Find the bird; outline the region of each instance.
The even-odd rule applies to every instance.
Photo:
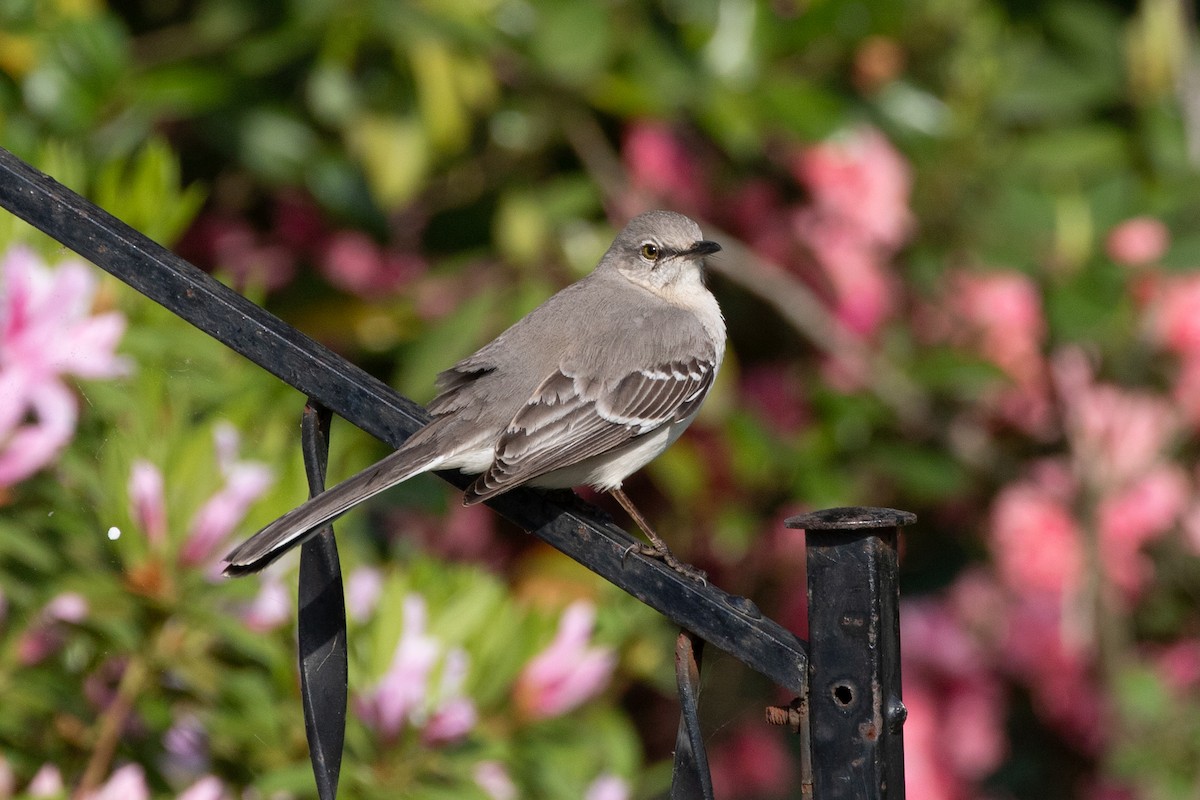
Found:
[[[629,548],[661,560],[676,572],[704,581],[703,573],[677,559],[621,489],[624,480],[666,450],[689,426],[712,387],[725,353],[726,329],[720,306],[705,284],[705,259],[721,250],[720,244],[704,238],[697,222],[681,214],[660,210],[641,213],[627,222],[590,274],[560,290],[486,345],[437,376],[438,393],[427,408],[433,418],[384,459],[306,501],[256,533],[224,557],[228,576],[258,571],[361,502],[416,475],[433,470],[457,470],[476,477],[465,491],[463,505],[480,503],[523,484],[556,490],[587,485],[614,498],[651,542]]]

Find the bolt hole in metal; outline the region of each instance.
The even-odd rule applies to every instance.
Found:
[[[854,691],[851,685],[845,684],[836,684],[833,689],[833,696],[836,702],[843,707],[849,706],[854,700]]]

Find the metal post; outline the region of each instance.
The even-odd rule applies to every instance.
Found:
[[[698,707],[700,688],[700,664],[704,641],[687,631],[683,631],[677,636],[676,653],[676,670],[681,709],[681,718],[678,730],[670,796],[671,800],[713,800],[713,789],[703,735],[700,728]]]
[[[899,528],[915,521],[915,516],[903,511],[875,508],[841,508],[815,512],[788,519],[785,525],[806,530],[809,619],[809,713],[814,795],[821,800],[904,800],[902,727],[907,713],[901,699],[897,544]]]
[[[331,526],[327,525],[301,548],[298,628],[299,664],[305,726],[318,795],[321,800],[333,800],[336,796],[343,750],[348,690],[348,661],[344,596],[339,557]],[[310,400],[303,413],[302,443],[310,494],[315,495],[324,488],[331,418],[329,410]]]

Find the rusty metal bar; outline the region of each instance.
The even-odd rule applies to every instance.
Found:
[[[806,530],[809,619],[810,682],[808,700],[814,796],[822,800],[904,800],[903,726],[907,714],[901,696],[897,541],[900,527],[916,522],[909,512],[875,508],[838,508],[788,518],[786,526]]]

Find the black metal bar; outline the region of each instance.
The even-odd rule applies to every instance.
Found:
[[[686,631],[682,631],[677,638],[675,659],[678,690],[681,707],[681,716],[678,731],[672,777],[670,800],[713,800],[713,789],[705,745],[699,722],[700,665],[704,641]]]
[[[786,526],[806,530],[810,662],[809,715],[815,797],[821,800],[904,800],[904,783],[902,727],[907,713],[901,700],[897,543],[900,527],[915,522],[915,515],[894,509],[844,508],[810,513],[786,520]]]
[[[0,148],[0,205],[201,329],[355,425],[396,447],[428,419],[421,407],[397,393],[91,203]],[[699,636],[784,687],[803,694],[807,679],[806,645],[777,623],[763,617],[747,600],[682,577],[659,561],[628,552],[635,540],[595,508],[569,497],[524,489],[507,493],[489,503],[496,511]],[[456,473],[441,475],[459,487],[466,486],[464,476]]]
[[[302,545],[299,570],[298,635],[301,690],[306,731],[318,795],[321,800],[333,800],[336,796],[343,750],[348,692],[348,662],[344,595],[340,564],[332,526],[327,524],[317,535]],[[302,419],[302,446],[310,494],[315,495],[324,489],[332,412],[311,400],[305,407]]]

